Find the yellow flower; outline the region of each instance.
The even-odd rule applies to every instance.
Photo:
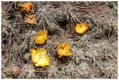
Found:
[[[48,35],[47,34],[47,30],[41,30],[37,32],[34,38],[34,42],[37,44],[44,44],[47,39]]]
[[[29,24],[33,25],[31,24],[36,24],[37,20],[36,19],[36,15],[26,15],[25,22],[25,23]]]
[[[57,49],[56,49],[59,56],[60,59],[62,56],[71,56],[72,54],[70,50],[70,44],[68,43],[60,43],[59,45],[58,43]]]
[[[29,12],[31,9],[33,5],[31,2],[24,2],[26,3],[21,3],[17,5],[22,9],[20,10],[24,11]]]
[[[49,65],[51,61],[48,55],[47,56],[47,52],[46,49],[42,48],[40,48],[36,50],[32,48],[30,51],[31,53],[31,57],[32,61],[35,65],[36,67],[41,66],[39,67],[44,67]]]
[[[81,23],[77,23],[75,27],[76,32],[79,34],[83,34],[87,31],[89,27],[87,23],[83,23],[79,24]]]

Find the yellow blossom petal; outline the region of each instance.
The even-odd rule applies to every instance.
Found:
[[[50,59],[48,55],[43,55],[45,56],[41,56],[39,60],[35,65],[36,67],[39,66],[44,67],[49,65],[50,61]]]
[[[25,23],[32,25],[32,24],[36,24],[37,23],[36,16],[37,15],[32,15],[34,14],[30,15],[27,15],[25,19]]]
[[[75,27],[76,32],[79,34],[83,34],[87,31],[89,27],[87,23],[83,23],[79,24],[81,23],[77,23]]]
[[[36,63],[37,62],[39,58],[39,54],[37,53],[35,49],[31,49],[31,54],[32,58],[31,58],[34,63]]]
[[[26,3],[21,3],[17,5],[22,9],[20,10],[24,11],[29,12],[31,9],[33,5],[31,2],[24,2]]]
[[[58,44],[57,48],[57,52],[59,56],[60,59],[62,56],[71,56],[72,54],[70,50],[70,44],[68,43],[61,43],[59,44]]]
[[[48,66],[50,63],[50,59],[48,55],[47,56],[47,52],[46,49],[42,48],[40,48],[36,50],[35,49],[31,49],[31,55],[32,61],[35,65],[37,68],[38,66],[43,67]]]
[[[45,30],[41,30],[37,32],[35,37],[34,38],[34,42],[37,44],[44,44],[46,42],[48,35],[47,36],[47,31]]]

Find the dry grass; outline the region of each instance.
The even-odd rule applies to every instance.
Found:
[[[117,34],[118,30],[117,23],[117,2],[33,2],[34,5],[32,11],[28,14],[36,14],[37,16],[37,24],[35,25],[29,26],[24,23],[24,17],[25,17],[24,13],[19,10],[17,4],[20,2],[2,2],[2,69],[3,71],[4,67],[8,68],[10,71],[8,75],[6,75],[2,73],[2,78],[66,78],[75,78],[73,79],[80,78],[117,78]],[[43,68],[37,67],[37,68],[33,65],[31,60],[30,57],[29,49],[33,47],[43,47],[47,49],[48,53],[52,60],[50,66]],[[73,54],[70,58],[57,59],[56,54],[56,48],[57,42],[68,42],[72,45],[71,50]],[[49,32],[48,41],[43,45],[35,45],[32,39],[35,34],[39,29],[43,29],[43,28],[47,29]],[[76,22],[84,22],[84,21],[88,23],[90,27],[88,31],[88,32],[81,36],[77,35],[74,30],[74,26]],[[11,73],[14,66],[16,66],[20,67],[21,71],[19,75],[14,77]]]

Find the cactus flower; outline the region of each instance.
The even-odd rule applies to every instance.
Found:
[[[17,5],[20,7],[22,11],[29,12],[31,9],[33,5],[31,2],[24,2],[26,3],[21,3]]]
[[[44,44],[46,42],[48,35],[47,34],[47,30],[41,30],[37,32],[34,38],[34,42],[37,44]]]
[[[57,45],[57,50],[56,48],[59,58],[61,58],[63,56],[71,56],[72,54],[70,50],[70,44],[68,43],[61,43]]]
[[[28,24],[33,25],[31,24],[36,24],[37,22],[36,17],[37,16],[33,14],[31,15],[26,15],[25,19],[25,23]]]
[[[49,65],[51,61],[48,55],[47,56],[47,52],[46,49],[42,48],[40,48],[36,50],[32,48],[30,51],[31,53],[31,57],[32,61],[35,65],[36,67],[41,66],[39,67],[44,67]]]
[[[79,34],[83,34],[87,31],[89,27],[87,23],[80,23],[82,24],[78,23],[77,23],[75,27],[75,31]]]

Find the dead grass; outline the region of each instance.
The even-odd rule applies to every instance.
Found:
[[[37,15],[37,24],[35,25],[29,26],[24,23],[24,17],[25,17],[24,13],[20,11],[17,5],[20,2],[2,2],[2,68],[1,70],[5,67],[9,69],[10,70],[10,74],[6,76],[6,75],[2,73],[2,78],[57,78],[61,79],[62,78],[66,79],[73,78],[73,79],[80,78],[117,78],[117,34],[118,30],[117,23],[117,2],[33,2],[34,5],[32,10],[29,14],[33,13]],[[30,56],[29,49],[33,47],[43,47],[47,49],[49,57],[50,56],[52,60],[52,61],[49,67],[42,68],[38,67],[38,68],[34,67],[30,58]],[[68,42],[72,45],[71,50],[73,54],[70,58],[64,58],[60,60],[56,58],[56,48],[57,42]],[[48,29],[49,33],[48,40],[44,45],[36,46],[33,41],[32,39],[35,34],[39,29],[44,29],[42,28]],[[81,36],[77,35],[74,30],[74,26],[76,22],[84,22],[84,21],[88,23],[90,27],[88,31],[88,32]],[[12,75],[12,70],[14,66],[18,66],[21,70],[20,74],[16,77]]]

